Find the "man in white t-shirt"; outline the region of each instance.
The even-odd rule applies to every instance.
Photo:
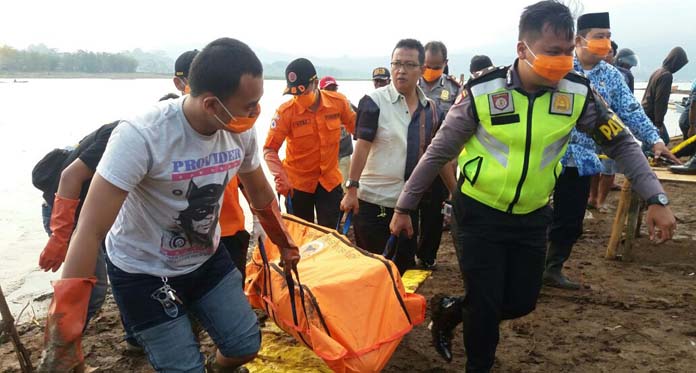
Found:
[[[206,364],[215,371],[243,371],[242,365],[255,357],[261,344],[257,320],[241,289],[241,276],[220,241],[219,215],[223,192],[228,181],[237,174],[247,189],[252,208],[272,241],[282,248],[282,262],[288,271],[299,261],[299,252],[284,228],[273,192],[260,166],[254,123],[260,111],[259,101],[263,93],[262,65],[252,50],[239,40],[223,38],[212,42],[197,55],[189,73],[190,95],[162,102],[141,115],[123,121],[112,135],[91,185],[76,232],[72,237],[61,280],[54,282],[55,295],[49,311],[42,368],[49,371],[69,370],[83,363],[80,335],[84,322],[87,302],[93,282],[92,275],[99,244],[106,236],[107,266],[115,300],[120,309],[125,327],[144,348],[153,367],[158,371],[204,371],[204,358],[194,337],[187,314],[192,313],[212,337],[219,351]]]

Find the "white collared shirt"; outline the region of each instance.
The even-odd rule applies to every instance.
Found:
[[[404,185],[404,176],[405,172],[408,128],[412,118],[404,96],[398,92],[392,83],[367,94],[379,108],[379,116],[376,133],[364,168],[360,178],[359,199],[385,207],[393,208]],[[427,103],[427,99],[421,88],[417,87],[417,92],[421,105],[425,107]]]

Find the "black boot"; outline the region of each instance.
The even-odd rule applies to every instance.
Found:
[[[682,165],[676,165],[670,166],[670,170],[674,173],[681,174],[696,174],[696,154],[690,158],[687,162]]]
[[[452,297],[441,294],[437,294],[430,300],[431,312],[431,327],[432,343],[439,355],[443,357],[448,362],[452,362],[452,347],[451,349],[454,328],[462,321],[463,303],[463,298],[459,297]]]
[[[220,365],[216,362],[216,358],[215,353],[211,356],[209,356],[206,362],[205,371],[207,373],[249,373],[249,369],[243,366],[233,367],[224,367]]]
[[[546,259],[546,267],[543,276],[543,283],[548,286],[570,290],[578,290],[581,288],[580,284],[572,281],[562,274],[563,265],[570,255],[573,244],[563,244],[551,243],[549,246]]]

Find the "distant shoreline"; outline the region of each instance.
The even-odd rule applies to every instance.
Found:
[[[24,79],[83,79],[87,78],[108,79],[164,79],[173,77],[174,75],[153,73],[92,73],[70,72],[2,72],[0,75],[0,79],[15,79],[19,80]]]
[[[169,79],[173,78],[173,74],[157,73],[90,73],[68,72],[2,72],[0,75],[0,83],[13,83],[7,80],[46,79]],[[371,79],[359,78],[336,78],[340,81],[367,81]],[[281,76],[265,76],[265,80],[284,80],[285,78]]]

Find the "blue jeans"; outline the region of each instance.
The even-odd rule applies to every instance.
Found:
[[[616,174],[616,164],[615,160],[611,159],[601,159],[602,167],[602,169],[601,174],[611,176]]]
[[[106,256],[103,245],[99,248],[95,270],[95,276],[97,280],[91,292],[88,307],[87,319],[85,326],[85,328],[91,319],[101,308],[105,300],[108,286],[107,275],[107,270],[105,260],[105,256]]]
[[[45,202],[41,204],[42,213],[43,227],[49,238],[52,232],[50,228],[50,220],[52,212],[52,207],[46,203]]]
[[[95,274],[97,281],[93,288],[91,293],[88,307],[87,320],[85,324],[85,329],[91,319],[101,308],[105,300],[108,284],[104,250],[104,246],[102,245],[99,250],[96,263]],[[52,206],[44,202],[42,205],[42,215],[44,228],[49,237],[51,236],[50,222],[52,211]]]
[[[144,349],[153,368],[159,372],[204,372],[204,359],[192,330],[188,313],[192,314],[208,332],[223,356],[232,358],[253,355],[259,351],[261,337],[257,319],[242,290],[240,273],[235,267],[224,245],[220,245],[214,255],[200,267],[191,273],[175,277],[160,277],[143,274],[131,274],[120,269],[107,259],[107,266],[114,297],[122,316],[126,331],[135,337]],[[159,289],[163,287],[165,279],[182,303],[172,301],[160,294]]]

